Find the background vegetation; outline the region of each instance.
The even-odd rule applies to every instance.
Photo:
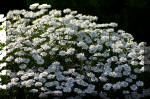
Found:
[[[98,23],[117,22],[119,25],[119,29],[122,29],[132,34],[137,42],[145,41],[146,42],[150,45],[149,38],[149,31],[150,13],[150,0],[4,0],[0,2],[0,13],[4,13],[5,14],[11,9],[28,9],[29,5],[33,3],[37,2],[41,4],[44,3],[51,4],[54,10],[55,9],[60,9],[71,8],[72,10],[76,10],[80,13],[88,15],[91,15],[98,16],[99,20],[98,19]]]

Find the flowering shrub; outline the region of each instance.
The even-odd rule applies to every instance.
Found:
[[[129,93],[133,91],[136,91],[141,88],[145,84],[139,78],[141,72],[144,65],[144,43],[142,42],[139,44],[133,41],[134,39],[131,34],[124,32],[126,31],[120,30],[116,31],[117,23],[99,24],[95,23],[98,17],[92,16],[88,16],[80,14],[77,14],[77,11],[72,11],[69,9],[64,9],[63,11],[57,10],[48,10],[52,6],[45,4],[40,5],[37,3],[30,5],[31,11],[21,10],[15,10],[7,12],[6,31],[7,35],[6,42],[6,51],[7,55],[3,55],[2,59],[0,61],[0,91],[9,90],[15,90],[15,88],[23,88],[27,92],[42,94],[46,95],[53,94],[75,93],[79,94],[82,93],[87,94],[104,92],[109,93],[116,92]]]

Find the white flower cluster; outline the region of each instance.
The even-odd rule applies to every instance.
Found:
[[[6,26],[6,22],[5,21],[6,19],[3,14],[0,14],[0,61],[6,56],[6,47],[2,47],[1,44],[6,44],[6,30],[5,32]],[[9,73],[9,71],[5,70],[3,70],[1,69],[6,67],[6,63],[4,62],[2,63],[0,62],[0,75],[2,75],[8,75]],[[6,84],[2,84],[2,80],[1,76],[0,77],[0,89],[6,89]]]
[[[141,87],[145,84],[138,78],[142,71],[141,70],[144,64],[144,43],[142,42],[139,44],[133,41],[132,35],[122,30],[115,31],[116,23],[100,24],[95,23],[97,17],[78,14],[77,15],[77,11],[71,11],[71,9],[64,9],[63,11],[57,10],[49,10],[51,5],[44,4],[40,5],[36,3],[30,6],[31,11],[21,10],[17,10],[9,11],[7,15],[7,30],[7,40],[6,51],[7,55],[0,60],[0,76],[8,76],[11,78],[3,85],[1,85],[1,81],[6,79],[0,79],[0,89],[8,89],[13,86],[22,87],[28,87],[29,91],[33,93],[41,93],[39,97],[51,94],[59,94],[72,92],[79,93],[99,93],[102,91],[118,90],[129,89],[122,92],[135,91],[139,88],[137,87]]]
[[[2,22],[6,20],[6,19],[3,14],[0,14],[0,22]]]
[[[6,30],[5,32],[6,22],[5,21],[6,19],[3,14],[0,14],[0,23],[3,23],[1,24],[0,25],[0,43],[6,43]]]

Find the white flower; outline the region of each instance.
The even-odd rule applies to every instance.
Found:
[[[57,10],[53,10],[49,12],[50,15],[55,16],[61,16],[61,11]]]
[[[46,82],[45,85],[46,87],[50,87],[55,85],[54,82]]]
[[[51,64],[54,66],[59,66],[60,64],[60,62],[56,61]]]
[[[135,91],[136,89],[137,91],[137,87],[138,88],[136,84],[132,84],[134,85],[130,86],[131,90]]]
[[[113,52],[120,53],[123,51],[121,48],[115,48],[114,47]]]
[[[40,72],[42,72],[44,69],[44,67],[39,67],[38,70]]]
[[[79,43],[77,43],[77,46],[82,47],[82,49],[88,49],[88,45],[84,42],[83,41],[79,41]]]
[[[114,77],[114,78],[118,76],[118,73],[116,72],[111,72],[110,71],[109,76]]]
[[[51,5],[43,4],[41,5],[39,5],[38,8],[41,9],[51,8]]]
[[[37,59],[37,64],[44,64],[44,60],[42,59],[38,60]]]
[[[101,56],[101,53],[94,53],[93,57],[94,56],[98,57]]]
[[[52,79],[56,76],[55,75],[49,74],[47,77],[47,79]]]
[[[144,56],[142,55],[141,55],[137,58],[140,60],[144,60]]]
[[[2,70],[0,73],[0,75],[10,75],[10,70]]]
[[[89,60],[97,60],[97,57],[89,57]]]
[[[113,22],[108,25],[112,27],[117,27],[118,25],[119,24]]]
[[[87,76],[93,78],[91,77],[95,77],[95,73],[94,75],[91,71],[90,73],[87,73]]]
[[[34,72],[30,72],[26,74],[30,77],[32,77],[36,74]]]
[[[46,79],[44,78],[39,77],[39,81],[43,83],[47,82],[46,81]]]
[[[140,71],[143,72],[144,72],[145,68],[144,70],[144,66],[142,67],[141,67]]]
[[[6,67],[7,63],[0,63],[0,70],[4,67]]]
[[[120,66],[116,66],[118,67],[115,67],[115,71],[118,72],[120,72],[124,69]]]
[[[136,75],[132,74],[130,76],[131,79],[136,79],[138,77]]]
[[[43,56],[47,56],[47,53],[45,52],[41,52],[40,55]]]
[[[74,92],[81,94],[82,92],[82,90],[78,88],[74,88]]]
[[[89,84],[87,88],[87,89],[84,90],[85,93],[93,93],[95,89],[95,85]]]
[[[6,31],[4,30],[0,30],[0,42],[2,43],[6,43]],[[0,20],[1,22],[1,18]]]
[[[97,46],[93,45],[90,45],[89,49],[89,53],[95,53],[97,50],[98,49]]]
[[[93,76],[90,80],[93,82],[98,82],[98,78],[94,77]]]
[[[6,54],[6,50],[2,50],[1,52],[0,50],[0,60],[1,60],[5,57],[7,53]]]
[[[33,59],[37,61],[37,64],[44,64],[44,61],[41,56],[37,54],[33,54],[32,57],[35,58]]]
[[[109,36],[102,36],[101,39],[102,41],[107,42],[109,40]]]
[[[25,55],[25,53],[21,51],[17,52],[16,51],[15,55],[21,56]]]
[[[75,51],[75,49],[73,48],[69,48],[66,53],[69,55],[73,55]]]
[[[66,13],[70,13],[71,11],[71,9],[67,8],[68,9],[64,9],[63,12]]]
[[[68,73],[74,73],[75,71],[75,69],[70,69],[69,68]]]
[[[73,90],[69,87],[64,87],[63,90],[63,92],[71,92]]]
[[[65,76],[61,75],[56,75],[56,79],[59,81],[62,81],[66,79]]]
[[[7,88],[7,86],[5,85],[0,85],[0,89],[2,89],[6,90]]]
[[[75,80],[78,85],[87,86],[88,86],[88,83],[87,83],[81,79],[77,79]]]
[[[128,76],[132,73],[129,71],[123,71],[123,75]]]
[[[86,60],[87,59],[84,54],[85,53],[79,53],[78,55],[77,53],[77,58],[80,60]]]
[[[131,67],[127,64],[125,64],[121,66],[123,67],[125,71],[131,71]]]
[[[28,7],[32,10],[36,9],[39,5],[39,3],[35,3],[29,6],[31,7]]]
[[[131,83],[133,80],[131,78],[127,78],[124,80]]]
[[[11,82],[15,82],[19,81],[19,78],[13,78],[12,77]]]
[[[138,65],[138,61],[131,61],[131,64],[134,65]]]
[[[144,65],[144,60],[143,60],[139,62],[139,65]]]
[[[101,56],[106,57],[110,56],[111,55],[107,52],[105,52],[101,54]]]
[[[24,71],[19,71],[18,70],[17,75],[22,76],[24,73]]]
[[[64,51],[60,51],[59,54],[60,56],[64,56],[68,54]]]
[[[39,92],[38,91],[38,89],[32,89],[28,92],[35,93]]]
[[[6,20],[6,19],[3,14],[0,14],[0,22],[2,22]]]
[[[25,84],[26,87],[30,87],[34,84],[35,80],[29,79],[31,80],[27,80]]]
[[[134,71],[136,73],[141,73],[141,70],[139,68],[135,68]]]
[[[40,73],[39,76],[40,77],[46,77],[48,74],[49,73],[45,71],[45,72]]]
[[[59,43],[61,45],[66,45],[67,44],[67,40],[60,40]]]
[[[62,95],[63,94],[62,91],[56,90],[57,91],[53,91],[52,94],[56,95],[59,96],[57,95]]]
[[[116,56],[112,56],[111,59],[111,61],[117,62],[118,61],[118,57]]]
[[[115,83],[117,84],[113,84],[112,86],[114,90],[120,89],[121,88],[120,83]]]
[[[42,83],[41,82],[37,82],[36,81],[35,86],[38,87],[42,86]]]
[[[24,69],[28,66],[26,64],[22,64],[18,67],[21,69]]]
[[[144,82],[142,81],[137,81],[136,84],[138,86],[144,86]]]
[[[30,61],[30,59],[24,58],[18,57],[20,58],[16,58],[15,61],[17,63],[29,63]]]
[[[137,53],[135,52],[130,52],[128,55],[128,57],[136,59],[137,57]]]
[[[21,80],[25,80],[29,78],[27,74],[25,74],[21,76]]]
[[[127,87],[129,85],[128,82],[124,81],[122,81],[121,84],[122,87]]]
[[[106,82],[108,80],[107,77],[103,76],[100,76],[99,79],[104,82]]]
[[[127,60],[127,58],[125,57],[120,57],[119,61],[122,62],[126,62]]]
[[[41,44],[41,48],[45,50],[47,50],[51,48],[51,47],[46,44],[43,44],[42,46]]]
[[[6,58],[6,61],[10,62],[11,61],[15,58],[12,56],[10,56]]]
[[[112,88],[112,84],[110,83],[106,83],[105,85],[104,83],[103,89],[106,90],[110,90]]]

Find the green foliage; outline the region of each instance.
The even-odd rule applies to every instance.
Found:
[[[5,46],[5,44],[0,42],[0,50],[2,50]]]

